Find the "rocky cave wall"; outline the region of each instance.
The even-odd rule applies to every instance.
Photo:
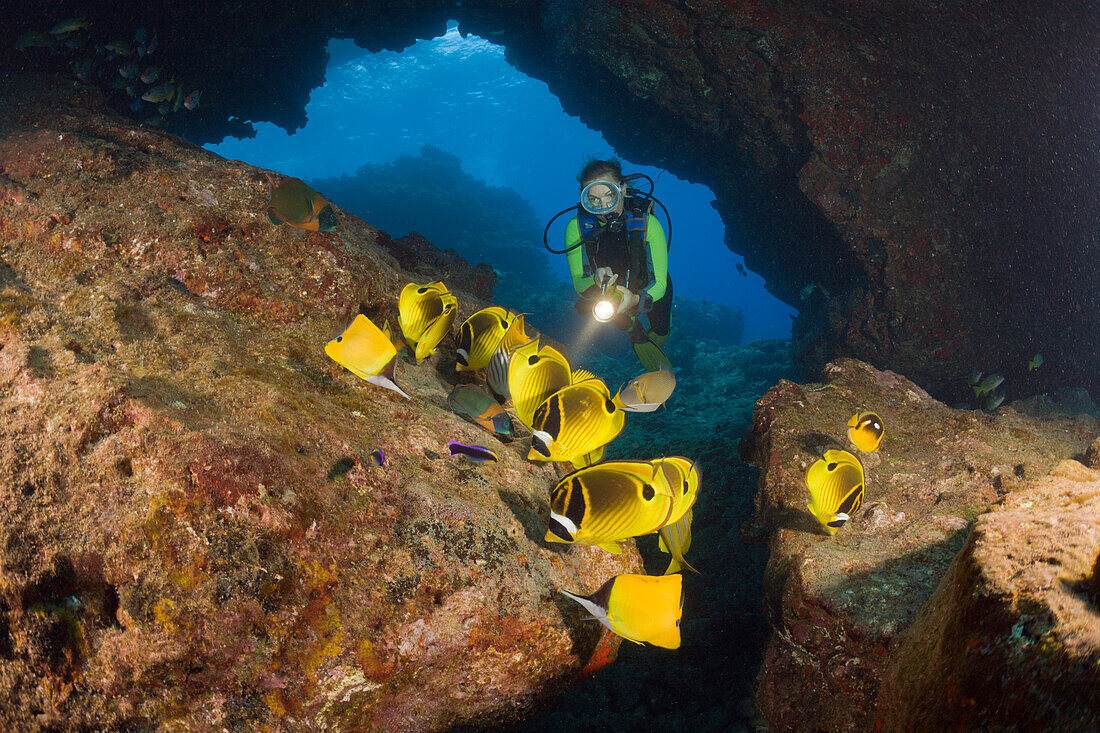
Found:
[[[164,2],[63,3],[47,9],[22,0],[1,35],[4,68],[50,62],[10,50],[22,31],[47,28],[66,14],[88,16],[100,33],[124,35],[140,23],[160,34],[162,63],[205,90],[203,108],[179,121],[177,130],[200,142],[247,130],[246,120],[269,120],[292,130],[303,124],[309,90],[323,82],[328,37],[350,37],[368,50],[398,49],[441,32],[447,19],[505,46],[516,67],[548,82],[567,110],[601,131],[623,153],[711,186],[728,231],[727,243],[767,280],[772,293],[802,310],[794,329],[799,357],[811,372],[833,356],[849,355],[904,373],[942,397],[957,399],[965,390],[964,377],[974,368],[1005,373],[1014,397],[1063,385],[1098,386],[1097,216],[1098,128],[1094,107],[1100,66],[1094,9],[1084,0],[1022,10],[991,2],[904,4],[884,9],[880,3],[768,2],[669,1],[584,3],[498,0],[314,3],[308,9],[246,1],[215,6]],[[1026,361],[1037,351],[1046,357],[1046,370],[1027,376]],[[803,301],[798,293],[813,282],[825,289]]]

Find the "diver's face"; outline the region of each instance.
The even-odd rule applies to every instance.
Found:
[[[623,212],[623,201],[617,196],[615,188],[611,185],[604,184],[605,179],[595,179],[596,185],[592,185],[587,191],[588,204],[592,209],[597,210],[605,209],[615,203],[618,197],[618,202],[613,209],[607,211],[605,215],[612,214],[617,214]]]

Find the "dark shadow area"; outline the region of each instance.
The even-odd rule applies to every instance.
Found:
[[[822,457],[826,451],[834,449],[843,450],[847,450],[846,446],[838,441],[835,437],[819,432],[811,432],[799,436],[798,440],[799,444],[804,451],[818,458]]]
[[[545,542],[545,537],[549,514],[548,499],[538,502],[520,493],[506,489],[502,489],[497,492],[501,499],[523,527],[528,540],[540,547],[561,554],[565,553],[571,547],[566,544]],[[549,486],[546,494],[549,496]]]
[[[356,460],[351,457],[343,457],[335,462],[331,467],[327,475],[327,479],[331,481],[337,478],[345,475],[353,469],[356,464]]]
[[[867,571],[850,574],[841,574],[839,581],[826,593],[836,597],[857,628],[873,630],[892,623],[897,630],[902,630],[911,625],[926,602],[938,586],[951,563],[965,544],[970,531],[968,527],[954,532],[942,540],[910,553],[886,561]]]

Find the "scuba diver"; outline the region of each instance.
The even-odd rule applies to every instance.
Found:
[[[653,197],[653,182],[645,173],[623,177],[619,161],[592,160],[584,166],[579,177],[581,192],[579,206],[566,208],[552,219],[544,231],[544,245],[555,254],[565,253],[574,288],[580,297],[575,307],[583,314],[590,313],[600,322],[613,321],[621,330],[628,331],[633,348],[646,371],[671,370],[671,364],[661,348],[669,334],[673,288],[667,269],[668,240],[660,221],[652,212],[654,202],[660,204],[668,219],[667,209]],[[567,223],[564,250],[551,250],[545,238],[550,226],[559,216],[575,209],[577,215]],[[650,184],[649,193],[643,193],[628,184],[635,178],[646,178]]]

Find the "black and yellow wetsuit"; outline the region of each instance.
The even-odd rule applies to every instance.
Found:
[[[621,329],[630,331],[631,342],[640,361],[648,371],[663,367],[671,369],[671,365],[660,347],[669,336],[673,288],[667,269],[668,252],[665,231],[656,216],[639,209],[637,213],[602,218],[589,215],[586,223],[589,228],[595,225],[596,231],[586,235],[586,244],[573,248],[582,238],[581,225],[575,216],[567,225],[565,235],[568,265],[575,290],[581,297],[577,307],[584,312],[590,311],[600,293],[600,288],[595,284],[594,275],[597,268],[606,267],[618,276],[616,284],[625,286],[640,296],[639,313],[645,313],[648,327],[644,326],[636,316],[622,314],[614,320]],[[633,217],[639,230],[643,216],[645,221],[644,236],[630,238],[627,223]]]

